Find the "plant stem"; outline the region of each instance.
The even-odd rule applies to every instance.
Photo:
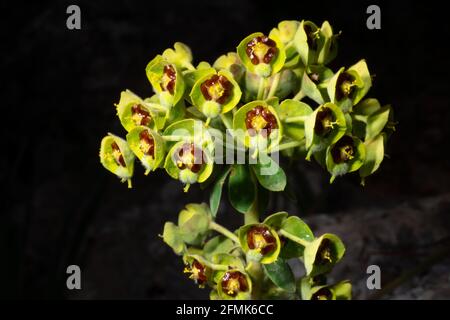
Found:
[[[277,73],[274,77],[273,81],[271,85],[270,90],[268,94],[267,98],[269,98],[273,97],[278,87],[281,75],[280,73]]]
[[[216,231],[227,237],[233,241],[238,244],[240,244],[240,242],[237,236],[233,233],[224,227],[220,225],[213,221],[211,221],[209,226],[210,228],[211,229]]]
[[[259,223],[259,215],[257,209],[253,204],[252,207],[245,213],[244,218],[244,223],[246,224],[250,224]]]
[[[286,238],[295,242],[305,247],[308,245],[309,245],[310,242],[295,236],[289,233],[282,229],[278,231],[278,233]]]
[[[220,114],[220,117],[222,121],[226,128],[230,130],[233,126],[232,127],[232,123],[226,114]]]
[[[228,270],[228,266],[224,265],[215,264],[207,260],[200,256],[196,255],[192,255],[192,257],[199,261],[202,264],[210,268],[210,269],[217,270],[227,271]]]
[[[281,144],[282,145],[274,146],[275,147],[270,149],[270,152],[276,152],[287,149],[293,148],[301,145],[304,143],[303,139],[300,141],[293,141]]]
[[[184,141],[182,140],[188,141],[192,140],[192,137],[185,136],[179,135],[162,135],[164,136],[160,136],[166,141]]]
[[[260,79],[258,90],[257,96],[257,100],[262,100],[263,98],[265,86],[265,79],[266,78],[262,77]]]
[[[308,116],[295,116],[293,117],[288,117],[283,120],[283,122],[288,123],[299,122],[304,121],[306,120]]]

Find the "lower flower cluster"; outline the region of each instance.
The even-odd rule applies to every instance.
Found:
[[[177,226],[169,221],[164,227],[163,240],[182,258],[185,265],[184,272],[201,288],[210,287],[210,299],[289,299],[322,300],[351,299],[351,284],[346,281],[331,284],[327,283],[326,276],[343,257],[345,250],[344,244],[337,236],[329,233],[316,237],[306,223],[298,217],[282,212],[271,214],[261,222],[249,223],[232,232],[214,221],[209,207],[205,204],[189,204],[180,212]],[[290,265],[289,260],[298,260],[302,262],[305,272],[301,277],[295,277]]]

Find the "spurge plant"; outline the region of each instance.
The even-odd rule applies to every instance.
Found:
[[[152,97],[142,98],[128,90],[123,91],[117,104],[117,115],[127,133],[125,139],[109,133],[101,142],[100,163],[130,186],[136,157],[142,165],[146,174],[163,168],[169,176],[180,181],[186,192],[193,183],[211,190],[209,204],[187,204],[179,214],[178,223],[166,222],[162,235],[163,239],[183,261],[185,274],[202,288],[210,288],[210,299],[351,299],[351,284],[347,281],[328,283],[326,276],[343,257],[346,248],[339,237],[328,233],[317,236],[299,216],[281,212],[267,214],[269,192],[282,192],[286,186],[286,174],[273,155],[280,153],[293,163],[299,159],[314,160],[330,173],[330,182],[347,173],[358,172],[362,182],[378,169],[384,157],[384,149],[387,139],[394,130],[393,112],[389,105],[383,107],[375,98],[365,98],[373,82],[365,60],[334,71],[326,66],[336,57],[338,37],[326,21],[320,27],[310,21],[298,21],[283,21],[267,34],[259,32],[249,35],[240,42],[236,51],[220,56],[212,65],[203,61],[194,67],[190,48],[179,42],[150,61],[145,70],[154,92]],[[244,224],[237,230],[231,231],[216,222],[224,184],[232,207],[244,216]],[[304,264],[304,274],[295,276],[291,268],[293,259]]]

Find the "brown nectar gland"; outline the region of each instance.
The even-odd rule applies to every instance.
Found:
[[[135,125],[140,125],[147,126],[151,123],[152,118],[149,112],[142,105],[138,104],[134,104],[131,109],[131,117]]]
[[[332,293],[330,289],[326,288],[322,288],[312,295],[311,300],[331,300],[332,298]]]
[[[225,76],[219,75],[213,75],[212,77],[202,83],[200,88],[203,96],[207,101],[214,100],[220,104],[224,104],[229,96],[231,95],[231,91],[233,86],[229,80]]]
[[[144,154],[153,158],[154,158],[154,153],[155,145],[153,137],[151,136],[147,130],[144,130],[139,133],[140,145],[140,149]]]
[[[345,72],[342,72],[338,77],[336,84],[336,99],[339,101],[346,97],[350,96],[353,92],[355,88],[356,84],[355,83],[355,78],[351,75]]]
[[[204,163],[205,157],[203,151],[192,143],[185,143],[179,150],[177,154],[177,158],[176,162],[177,166],[180,170],[188,169],[194,173],[198,173],[201,169]]]
[[[247,233],[247,243],[249,248],[253,250],[259,250],[262,255],[266,255],[276,249],[276,240],[268,227],[262,226],[252,226]]]
[[[274,41],[266,36],[258,36],[247,42],[246,53],[250,60],[253,65],[257,65],[260,63],[264,63],[269,64],[278,52],[275,41]]]
[[[353,159],[355,155],[355,148],[353,139],[349,136],[344,136],[333,146],[331,150],[331,154],[333,158],[334,163],[338,164],[342,163],[347,162]]]
[[[234,297],[240,292],[244,292],[249,290],[249,288],[247,280],[244,274],[238,271],[228,271],[223,276],[221,281],[222,291],[228,295],[232,297]]]
[[[320,265],[324,265],[328,264],[333,263],[334,258],[332,242],[328,239],[324,239],[320,245],[316,255],[316,263],[314,264]]]
[[[163,91],[167,91],[172,95],[174,94],[176,79],[176,72],[173,66],[168,64],[164,66],[162,80],[160,84],[161,88]]]
[[[278,129],[278,124],[276,118],[268,109],[261,106],[257,106],[246,113],[245,123],[248,131],[251,136],[255,136],[257,133],[261,133],[262,137],[266,137],[270,135],[273,129]]]
[[[126,163],[125,163],[123,155],[119,147],[116,142],[112,142],[111,146],[112,150],[112,154],[117,165],[124,167],[126,167]]]
[[[190,274],[189,278],[195,281],[198,285],[202,287],[207,281],[207,277],[206,272],[207,268],[197,260],[194,260],[190,266],[188,265],[184,268],[184,273],[190,273]]]

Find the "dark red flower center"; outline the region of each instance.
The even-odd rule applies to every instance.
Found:
[[[176,162],[177,166],[180,170],[188,169],[194,173],[198,173],[201,169],[205,161],[205,156],[202,150],[198,147],[197,147],[192,143],[185,143],[179,150],[177,153],[177,158]]]
[[[144,130],[139,133],[140,143],[140,148],[142,152],[146,155],[151,157],[154,158],[154,152],[155,146],[153,137],[151,136],[147,130]]]
[[[184,270],[185,273],[190,273],[190,274],[189,278],[195,281],[198,285],[203,286],[207,281],[207,277],[206,272],[207,268],[197,260],[195,260],[190,264],[192,265],[187,265]]]
[[[250,60],[253,65],[257,65],[260,63],[264,63],[269,64],[278,52],[275,41],[266,36],[258,36],[247,42],[246,53]]]
[[[342,163],[347,162],[354,158],[355,150],[354,151],[355,148],[353,139],[349,136],[344,136],[333,146],[331,150],[331,154],[333,158],[334,163],[338,164]]]
[[[220,104],[224,104],[231,93],[233,86],[231,82],[224,76],[220,75],[213,75],[212,77],[206,80],[202,83],[200,88],[203,95],[206,100],[214,100]]]
[[[152,118],[149,112],[142,105],[138,104],[134,104],[131,109],[132,116],[132,119],[136,125],[142,125],[147,126],[151,123]]]
[[[332,299],[332,293],[330,289],[326,288],[321,288],[321,289],[314,293],[312,296],[311,300],[328,300]]]
[[[221,283],[222,288],[223,292],[232,297],[234,297],[240,292],[244,292],[249,290],[249,286],[245,275],[242,273],[238,271],[227,271],[222,278]]]
[[[119,147],[116,142],[112,142],[111,146],[112,150],[112,153],[115,161],[119,166],[126,167],[126,163],[125,163],[123,155]]]
[[[355,89],[355,79],[353,76],[346,72],[342,72],[338,77],[336,84],[336,99],[339,101],[346,97],[350,96],[354,91]]]
[[[333,244],[332,244],[331,240],[327,239],[323,239],[317,251],[315,264],[318,265],[324,265],[329,264],[334,262],[335,257]]]
[[[262,226],[252,226],[247,233],[247,243],[249,248],[253,250],[260,250],[261,255],[266,255],[276,249],[276,240],[268,227]]]
[[[333,125],[336,124],[335,120],[336,120],[334,115],[331,109],[327,107],[325,107],[318,111],[316,118],[314,129],[315,133],[320,136],[325,136],[329,134],[333,128]]]
[[[245,121],[246,127],[250,135],[254,136],[259,133],[264,137],[266,137],[270,135],[273,129],[278,129],[278,124],[276,118],[268,109],[262,106],[257,106],[251,110],[246,113],[246,117]]]
[[[174,94],[176,78],[176,72],[175,68],[171,65],[170,66],[169,64],[164,66],[162,80],[160,84],[161,88],[163,91],[167,91],[172,95]]]

